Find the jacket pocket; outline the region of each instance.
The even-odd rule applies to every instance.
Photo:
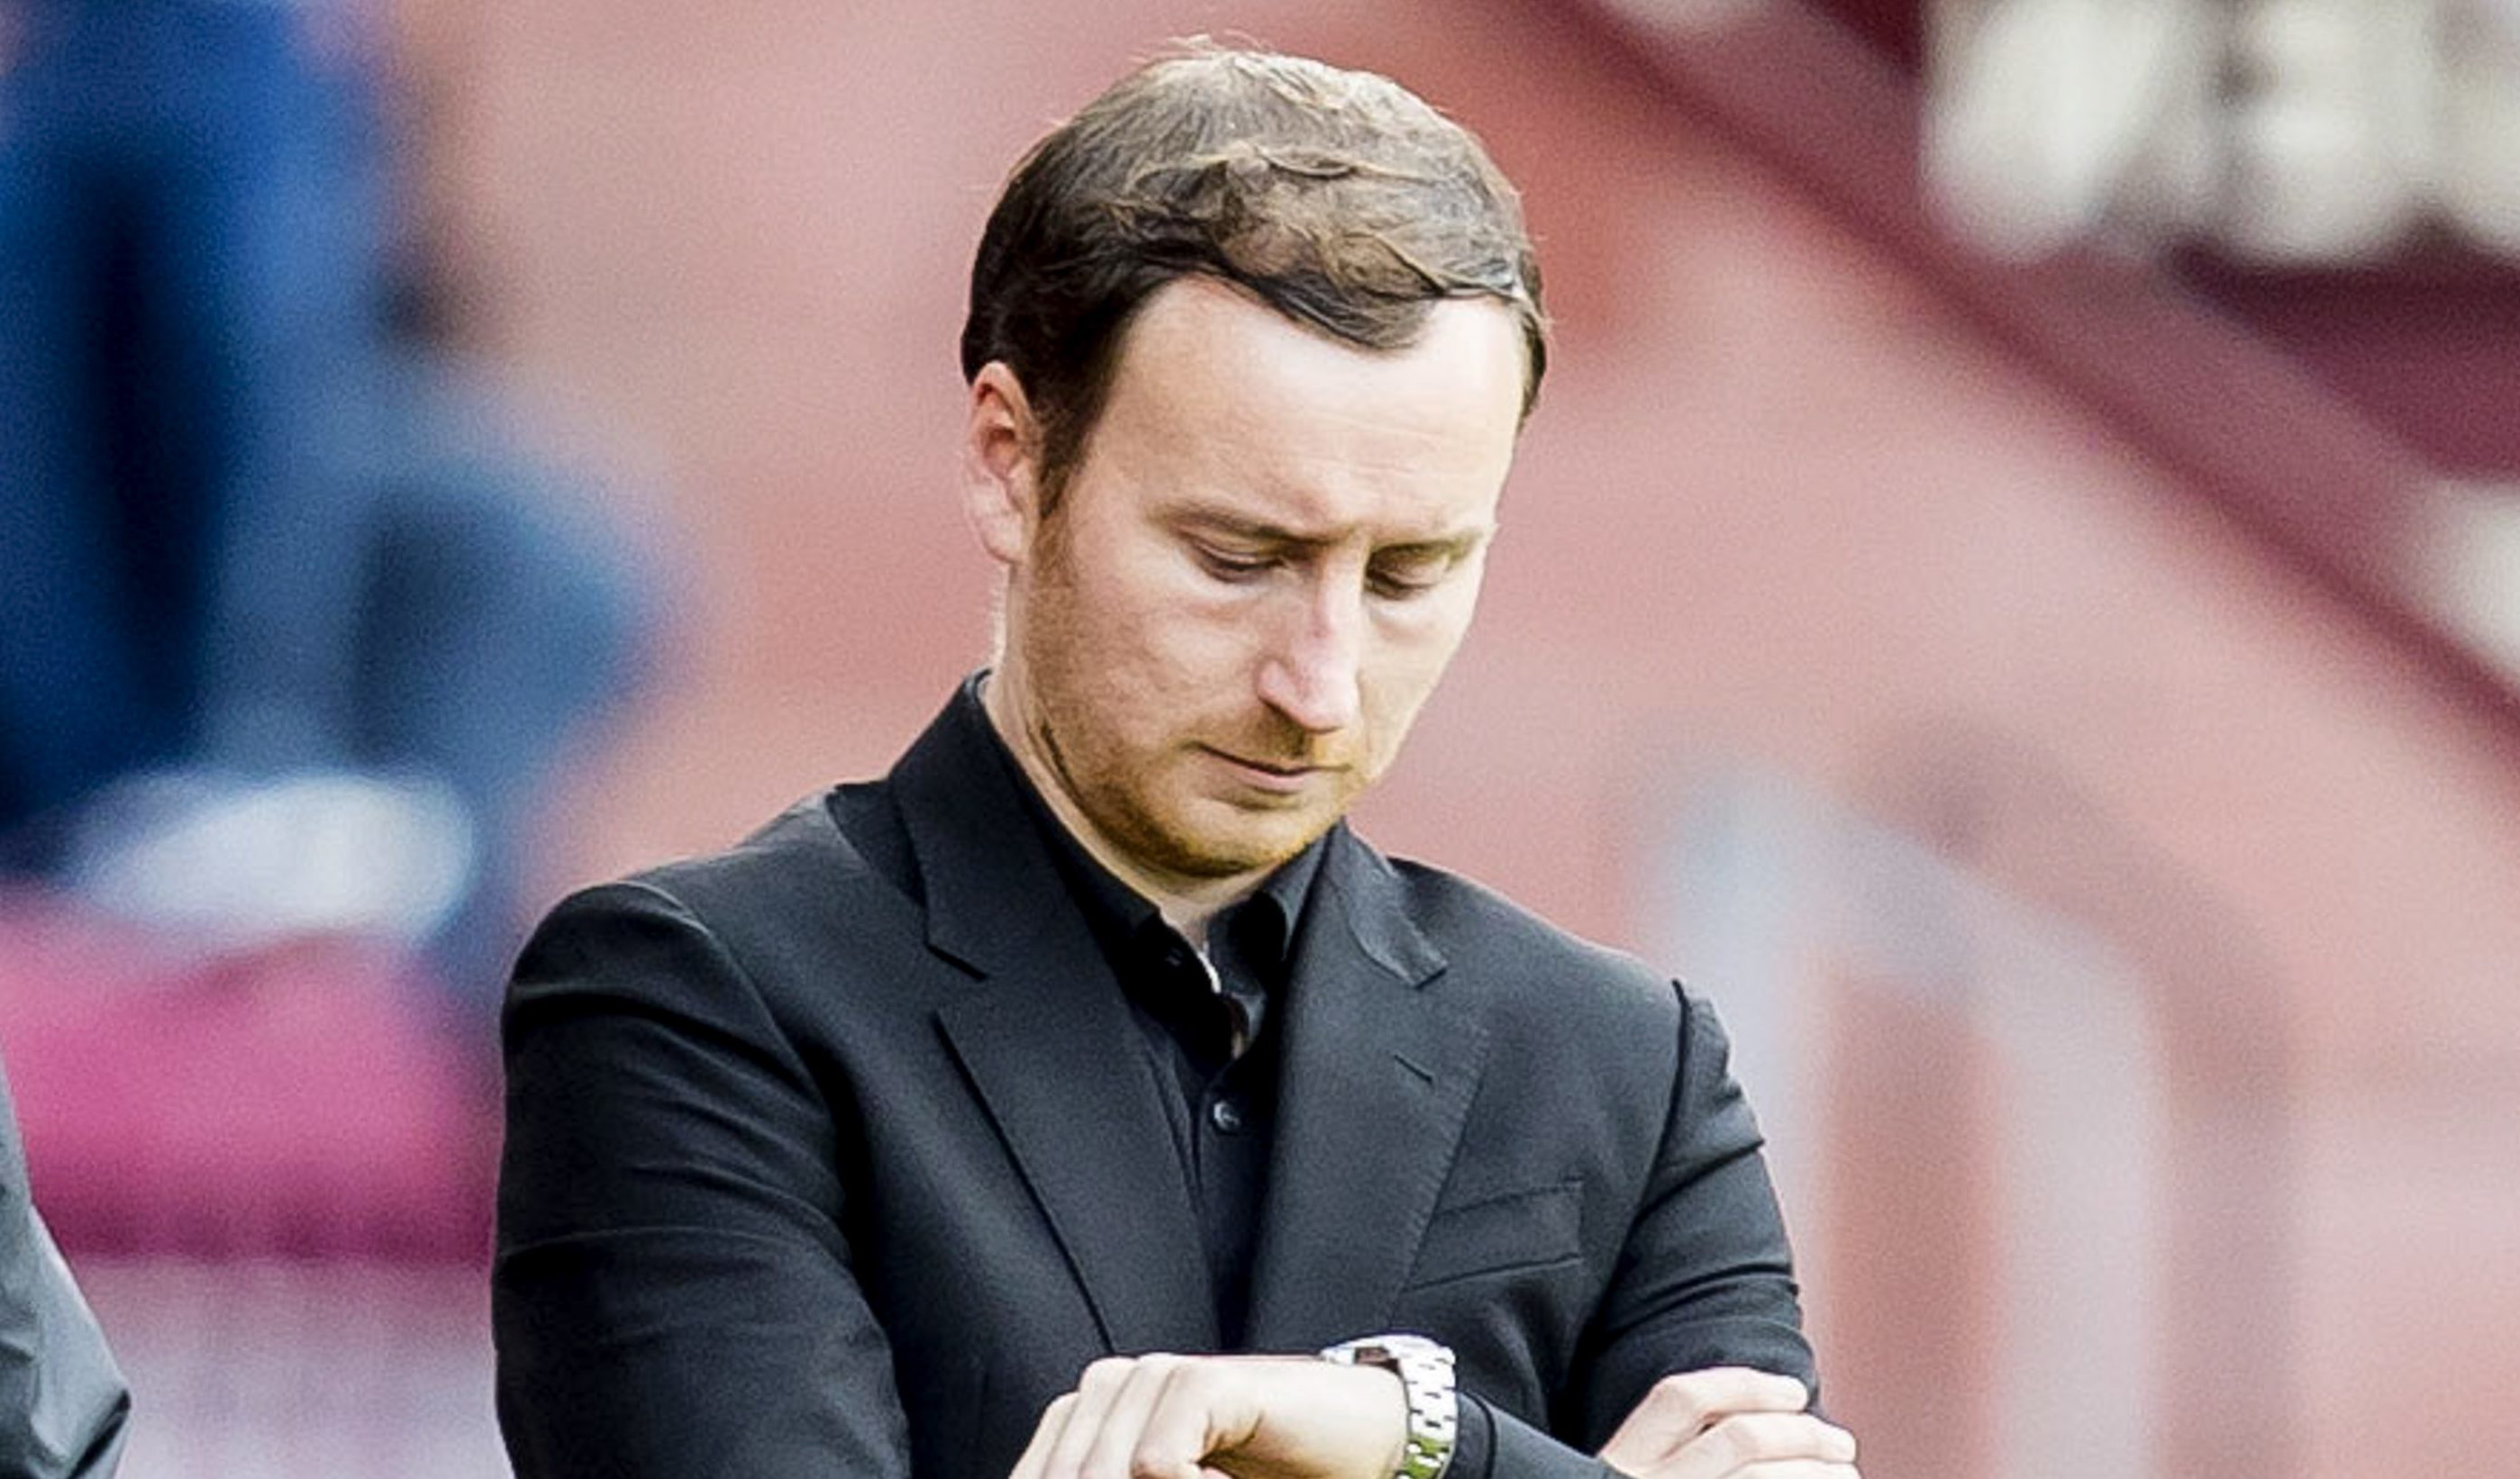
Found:
[[[1568,1180],[1537,1188],[1483,1197],[1463,1204],[1438,1208],[1429,1223],[1407,1285],[1412,1288],[1571,1260],[1580,1255],[1580,1181]]]

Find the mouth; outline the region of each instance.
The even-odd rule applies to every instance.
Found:
[[[1294,794],[1308,787],[1318,778],[1331,774],[1339,767],[1264,760],[1249,758],[1203,744],[1200,750],[1219,761],[1246,786],[1275,794]]]

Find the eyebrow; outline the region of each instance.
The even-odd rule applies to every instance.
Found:
[[[1176,522],[1184,526],[1274,548],[1316,549],[1338,543],[1338,535],[1306,531],[1215,509],[1193,507],[1176,515]],[[1461,559],[1473,552],[1495,534],[1494,524],[1484,524],[1451,535],[1377,546],[1373,554],[1384,557]]]

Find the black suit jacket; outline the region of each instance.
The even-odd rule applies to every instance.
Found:
[[[584,892],[556,909],[521,957],[505,1017],[508,1115],[494,1296],[500,1417],[519,1475],[917,1475],[921,1479],[1004,1479],[1044,1405],[1103,1354],[1215,1350],[1218,1340],[1195,1215],[1140,1030],[1037,834],[987,829],[971,788],[1013,784],[969,717],[948,710],[882,782],[841,787],[797,807],[732,851]],[[1590,1455],[1659,1374],[1730,1363],[1813,1378],[1782,1232],[1753,1126],[1710,1009],[1626,959],[1574,940],[1474,884],[1379,855],[1342,829],[1332,834],[1297,942],[1284,1014],[1279,1121],[1250,1297],[1249,1349],[1301,1351],[1359,1334],[1422,1330],[1455,1347],[1462,1386],[1494,1407],[1496,1474],[1599,1474]]]

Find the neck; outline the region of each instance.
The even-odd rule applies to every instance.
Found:
[[[1255,892],[1266,874],[1254,874],[1219,878],[1184,874],[1147,865],[1114,844],[1077,803],[1045,743],[1019,669],[1004,660],[983,685],[982,705],[990,724],[1057,821],[1098,864],[1155,906],[1165,922],[1203,950],[1208,926],[1215,917]]]

